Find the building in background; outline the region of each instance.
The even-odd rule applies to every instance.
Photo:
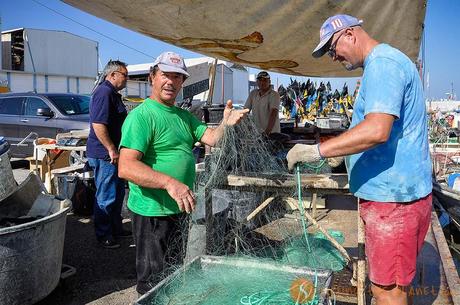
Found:
[[[45,30],[25,28],[21,28],[1,32],[1,55],[0,84],[12,92],[32,91],[45,93],[49,92],[90,94],[94,85],[98,70],[98,42],[63,31]]]
[[[454,112],[460,112],[460,101],[458,100],[442,99],[444,100],[427,100],[426,103],[428,112],[429,111],[440,111],[441,113]]]
[[[225,61],[218,60],[217,64],[214,90],[212,100],[212,104],[216,105],[225,103],[229,98],[236,104],[244,104],[249,92],[249,74],[246,68],[240,65]],[[214,61],[212,57],[201,57],[195,58],[185,59],[185,63],[191,76],[184,82],[183,88],[177,97],[177,101],[189,99],[202,102],[208,100],[210,83],[209,76],[209,72]],[[143,64],[128,65],[128,70],[129,78],[127,86],[122,93],[128,97],[138,97],[143,98],[147,97],[150,93],[148,82],[148,74],[152,63],[147,63]]]
[[[91,94],[98,74],[98,42],[63,31],[44,30],[25,28],[20,28],[1,32],[0,65],[0,91],[11,92],[68,93]],[[244,104],[250,91],[248,70],[243,66],[226,61],[219,60],[217,64],[213,96],[211,100],[213,105],[221,105],[230,99],[236,104]],[[210,70],[214,62],[214,58],[208,57],[184,59],[191,76],[186,80],[180,93],[177,98],[178,102],[183,101],[204,102],[208,100],[210,84]],[[122,95],[133,100],[144,100],[150,93],[150,86],[148,82],[148,76],[151,63],[128,65],[129,79],[126,88],[121,91]]]

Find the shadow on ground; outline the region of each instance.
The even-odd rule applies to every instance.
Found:
[[[105,249],[99,246],[95,237],[93,224],[90,217],[85,217],[69,214],[67,218],[67,223],[63,259],[63,263],[76,268],[76,273],[61,282],[54,291],[37,305],[64,305],[95,304],[108,304],[112,305],[132,303],[136,295],[134,288],[136,283],[135,260],[135,249],[132,238],[119,240],[121,247],[117,249]],[[131,230],[129,222],[124,224],[125,228]]]

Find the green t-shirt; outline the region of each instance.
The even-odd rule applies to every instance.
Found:
[[[144,102],[129,113],[122,127],[122,137],[120,146],[140,151],[143,155],[142,162],[149,166],[156,171],[163,173],[172,177],[192,188],[195,180],[195,161],[192,151],[194,143],[200,140],[208,126],[196,118],[189,112],[174,106],[167,106],[151,99],[147,98]],[[177,204],[164,189],[153,189],[142,187],[130,182],[129,186],[130,190],[128,202],[128,208],[135,213],[145,216],[162,216],[180,213]]]

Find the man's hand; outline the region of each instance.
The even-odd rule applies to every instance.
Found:
[[[196,201],[195,196],[188,186],[182,183],[175,179],[170,179],[170,180],[166,187],[166,190],[171,197],[175,200],[181,212],[185,210],[186,213],[191,213],[195,208]]]
[[[118,162],[119,157],[119,153],[117,149],[115,148],[116,149],[111,149],[108,151],[110,159],[111,159],[110,163],[115,164],[119,163]]]
[[[319,148],[319,144],[315,145],[296,144],[287,154],[288,166],[289,170],[292,170],[297,163],[304,163],[319,162],[322,158],[320,154]],[[326,160],[329,166],[334,168],[339,166],[343,162],[344,158],[340,156],[338,157],[327,158]]]
[[[232,126],[235,125],[240,122],[240,120],[244,118],[250,110],[249,109],[237,110],[233,109],[232,101],[228,99],[226,106],[225,110],[224,108],[223,121],[224,125],[228,126]]]
[[[287,156],[288,166],[289,170],[292,170],[297,163],[306,163],[317,162],[321,160],[321,155],[320,157],[318,145],[313,145],[297,144],[288,152]]]

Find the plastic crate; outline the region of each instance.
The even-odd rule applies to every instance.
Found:
[[[219,123],[221,122],[223,118],[223,114],[225,107],[224,105],[213,105],[209,106],[203,106],[202,108],[204,116],[204,119],[205,123]]]

